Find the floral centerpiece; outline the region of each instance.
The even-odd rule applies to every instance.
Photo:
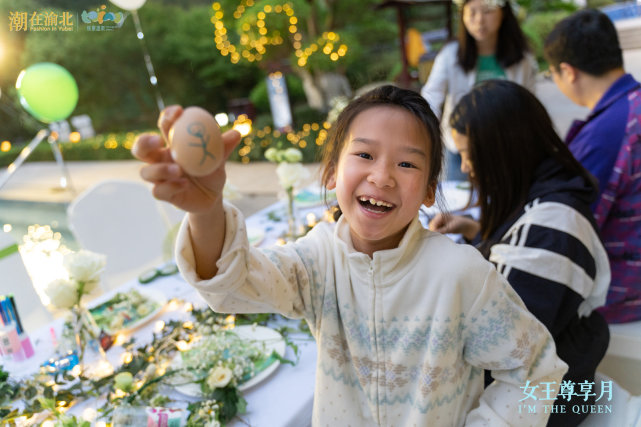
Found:
[[[294,200],[294,189],[309,178],[309,172],[305,168],[301,162],[303,157],[301,151],[293,147],[285,149],[278,149],[271,147],[265,151],[265,157],[268,161],[279,163],[276,171],[280,184],[285,191],[287,198],[288,229],[287,236],[288,240],[293,241],[298,237]]]
[[[85,250],[67,253],[63,258],[63,265],[68,274],[66,278],[57,279],[49,283],[45,289],[45,293],[49,297],[51,305],[58,309],[69,310],[71,317],[68,322],[73,329],[76,350],[81,368],[84,360],[85,350],[90,342],[98,339],[100,331],[89,312],[83,303],[83,297],[98,288],[101,276],[106,264],[106,256]]]

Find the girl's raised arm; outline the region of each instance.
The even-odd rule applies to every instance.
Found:
[[[203,278],[213,277],[217,273],[216,263],[221,253],[225,231],[224,211],[222,206],[222,193],[226,177],[223,161],[218,168],[208,175],[199,177],[190,176],[174,161],[166,143],[168,131],[184,110],[179,106],[169,106],[161,114],[157,123],[162,134],[143,134],[138,137],[132,149],[133,156],[146,163],[141,169],[141,178],[153,184],[153,195],[158,199],[166,201],[188,212],[188,221],[198,274]],[[222,135],[224,146],[224,159],[226,159],[240,140],[240,134],[232,129]]]

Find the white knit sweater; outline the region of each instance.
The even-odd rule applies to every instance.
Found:
[[[226,236],[222,255],[217,264],[219,272],[212,280],[201,280],[196,274],[187,221],[183,223],[178,239],[177,260],[182,273],[214,310],[221,312],[276,312],[292,318],[305,318],[317,342],[318,355],[313,422],[314,426],[429,426],[459,426],[463,425],[514,426],[545,425],[548,416],[540,406],[536,414],[519,412],[524,383],[559,382],[567,367],[556,355],[553,341],[546,329],[529,313],[510,286],[474,248],[455,244],[446,237],[424,229],[416,218],[410,225],[398,248],[374,253],[373,258],[353,250],[346,220],[342,217],[335,227],[322,223],[294,244],[259,250],[249,246],[243,219],[239,211],[226,204]],[[483,369],[492,369],[496,381],[483,391]],[[529,400],[527,404],[549,403]]]

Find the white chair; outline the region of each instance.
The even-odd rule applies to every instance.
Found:
[[[619,384],[633,394],[641,395],[641,321],[609,325],[610,331],[610,342],[606,355],[600,365],[598,370],[616,380]]]
[[[611,399],[604,398],[600,401],[596,402],[596,406],[602,409],[604,413],[592,413],[578,426],[583,427],[641,427],[641,396],[636,396],[632,395],[611,378],[597,370],[595,377],[595,388],[596,398],[601,397],[601,385],[611,383]],[[576,405],[581,406],[579,398]],[[610,394],[603,394],[609,398]]]
[[[51,313],[45,308],[35,290],[23,262],[15,240],[10,234],[0,231],[0,295],[4,295],[13,294],[23,328],[29,333],[53,320]]]
[[[170,232],[174,225],[174,221],[170,220],[167,211],[173,209],[166,203],[160,202],[153,197],[149,188],[141,182],[121,180],[105,180],[88,189],[76,198],[69,206],[67,211],[70,228],[81,247],[88,250],[107,255],[107,260],[102,286],[104,290],[110,290],[129,280],[136,278],[143,272],[167,260],[172,258],[171,245],[168,241]]]

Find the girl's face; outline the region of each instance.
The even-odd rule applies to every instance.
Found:
[[[464,5],[463,10],[463,24],[472,37],[478,42],[492,41],[496,39],[502,22],[503,14],[502,9],[499,7],[486,5],[486,0],[471,0]]]
[[[451,130],[453,141],[458,151],[461,156],[461,172],[468,174],[470,178],[474,178],[474,171],[469,152],[469,138],[464,134],[459,133],[454,129]]]
[[[336,189],[337,199],[342,212],[350,227],[352,243],[355,249],[372,256],[373,252],[397,247],[408,225],[416,215],[422,203],[430,207],[434,203],[435,189],[433,185],[428,186],[431,142],[427,131],[417,118],[404,109],[390,106],[376,106],[359,113],[352,121],[334,173],[329,180],[327,189]]]

